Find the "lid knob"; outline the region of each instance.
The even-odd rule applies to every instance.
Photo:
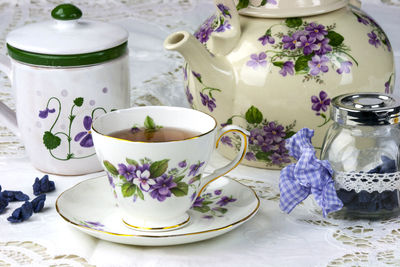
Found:
[[[52,10],[51,15],[54,19],[59,20],[76,20],[82,17],[82,12],[79,8],[72,4],[61,4],[57,6]]]

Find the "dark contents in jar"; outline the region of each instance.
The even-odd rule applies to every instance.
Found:
[[[385,210],[390,211],[399,207],[398,190],[391,191],[387,190],[380,193],[376,191],[370,193],[364,190],[357,193],[353,190],[349,191],[342,189],[337,190],[337,196],[341,199],[344,205],[349,211],[372,212],[377,212],[381,210]],[[382,156],[382,164],[367,172],[380,174],[389,173],[393,173],[397,171],[396,164],[395,160],[393,160],[385,156]]]

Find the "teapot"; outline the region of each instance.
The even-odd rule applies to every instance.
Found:
[[[249,148],[243,164],[264,168],[279,169],[292,161],[285,147],[285,140],[304,127],[315,129],[314,146],[320,150],[325,132],[331,123],[328,111],[331,105],[331,99],[337,95],[354,92],[379,92],[392,93],[394,86],[394,63],[392,49],[388,38],[380,26],[369,16],[359,9],[359,2],[355,1],[350,5],[348,0],[295,1],[289,0],[238,0],[214,0],[217,12],[206,20],[193,35],[185,31],[175,32],[168,36],[163,44],[166,49],[179,52],[187,62],[183,65],[184,91],[191,106],[215,117],[221,126],[234,123],[250,131]],[[233,158],[240,146],[239,136],[231,135],[224,138],[219,151],[228,158]]]
[[[71,4],[61,4],[53,9],[51,13],[53,19],[23,26],[10,32],[6,39],[9,57],[0,54],[0,68],[10,79],[16,100],[16,113],[0,101],[0,116],[7,127],[22,139],[31,162],[36,168],[44,172],[65,175],[76,175],[100,171],[102,168],[95,154],[91,129],[92,121],[98,116],[116,109],[125,108],[130,106],[129,61],[127,44],[128,32],[119,26],[102,22],[80,19],[83,11]]]

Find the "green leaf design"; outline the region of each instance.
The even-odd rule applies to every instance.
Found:
[[[285,20],[285,24],[290,28],[295,28],[301,26],[303,22],[301,18],[288,18]]]
[[[121,192],[124,197],[131,197],[135,192],[137,188],[137,185],[127,182],[123,184],[121,188]]]
[[[212,209],[219,212],[223,214],[225,214],[228,210],[228,209],[220,207],[215,207],[217,208]]]
[[[61,143],[61,139],[57,136],[53,134],[49,131],[46,131],[43,136],[43,142],[46,148],[50,150],[57,148]]]
[[[132,159],[128,158],[126,158],[126,162],[130,165],[136,166],[139,165],[138,162]]]
[[[334,31],[328,31],[327,38],[330,39],[329,44],[330,45],[336,47],[340,45],[341,45],[344,40],[344,37],[338,33]]]
[[[73,100],[75,101],[73,101],[76,106],[81,107],[83,105],[84,99],[85,98],[79,97],[75,99]]]
[[[138,186],[136,189],[136,193],[140,199],[144,200],[144,196],[142,191]]]
[[[172,180],[176,183],[178,183],[186,176],[182,175],[180,176],[176,177]]]
[[[296,132],[292,131],[288,131],[287,133],[286,131],[286,134],[284,138],[285,139],[287,139],[293,136]]]
[[[239,0],[238,5],[237,3],[236,9],[238,10],[248,7],[249,3],[249,0]]]
[[[150,130],[156,129],[156,125],[154,121],[150,116],[146,116],[144,123],[144,125],[145,129]]]
[[[202,213],[206,213],[206,212],[210,211],[210,207],[208,206],[203,206],[201,207],[193,207],[194,210]]]
[[[108,161],[106,160],[104,160],[103,163],[108,172],[112,174],[113,175],[117,175],[119,174],[118,171],[115,166]]]
[[[324,113],[320,113],[321,117],[325,119],[326,119],[326,115]]]
[[[295,71],[297,72],[305,70],[309,69],[308,68],[308,61],[310,61],[312,57],[312,53],[311,55],[304,56],[306,55],[301,56],[296,60],[295,65]]]
[[[186,196],[188,193],[188,184],[187,184],[183,182],[179,182],[178,184],[177,182],[177,187],[172,188],[170,189],[172,193],[173,194],[177,197]]]
[[[259,5],[262,6],[266,5],[267,1],[268,0],[262,0],[261,4]]]
[[[245,118],[248,123],[261,123],[263,119],[263,116],[259,109],[254,106],[251,106],[247,111],[245,115]]]
[[[157,161],[155,162],[150,165],[150,177],[153,178],[159,177],[165,173],[168,168],[168,165],[169,159],[163,159],[165,160]]]
[[[269,157],[271,154],[272,156],[272,152],[257,152],[256,155],[255,155],[258,160],[270,162],[271,161]]]
[[[284,63],[283,61],[275,61],[277,62],[273,62],[273,65],[281,68],[283,67]]]

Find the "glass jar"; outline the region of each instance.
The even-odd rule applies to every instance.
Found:
[[[398,98],[391,95],[376,93],[344,94],[336,97],[332,101],[331,118],[334,122],[326,134],[321,153],[321,158],[329,161],[334,171],[335,188],[338,196],[344,204],[343,209],[338,213],[349,217],[378,219],[391,217],[400,213],[399,199],[400,181],[399,163],[400,131],[399,121],[400,109],[400,102]]]

